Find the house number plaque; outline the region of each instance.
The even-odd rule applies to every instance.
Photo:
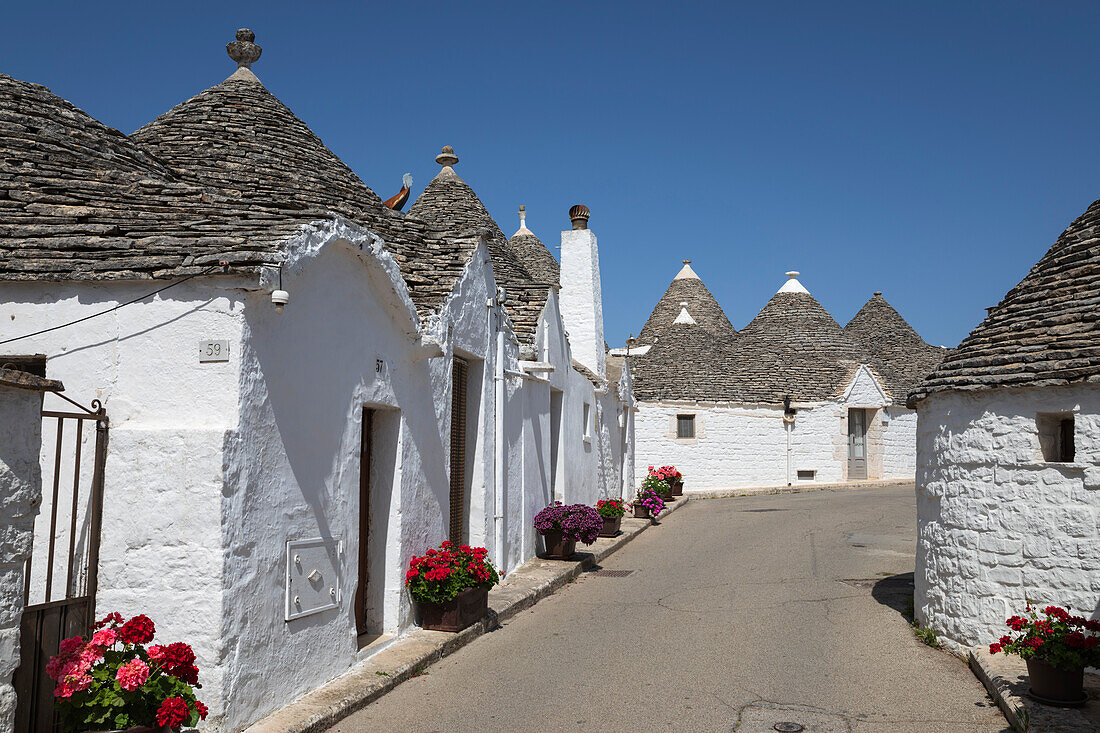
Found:
[[[209,340],[200,342],[199,351],[199,363],[216,362],[225,362],[229,361],[229,340]]]

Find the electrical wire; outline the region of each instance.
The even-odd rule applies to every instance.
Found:
[[[95,313],[73,321],[44,329],[34,332],[0,341],[0,345],[6,344],[47,333],[92,319],[115,311],[129,305],[137,303],[183,283],[189,280],[223,268],[225,265],[219,264],[190,275],[151,292],[103,311]]]

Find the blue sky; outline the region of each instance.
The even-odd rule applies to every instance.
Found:
[[[402,173],[413,172],[415,196],[438,170],[433,158],[443,144],[453,144],[461,159],[458,167],[509,236],[517,227],[516,209],[525,203],[530,227],[554,250],[572,203],[588,204],[600,243],[607,339],[615,346],[637,330],[687,257],[739,329],[753,317],[793,268],[802,271],[802,282],[843,325],[877,289],[932,343],[955,345],[1027,271],[1066,226],[1100,194],[1097,170],[1100,6],[1088,2],[920,3],[343,3],[22,3],[5,9],[7,37],[0,47],[0,72],[45,85],[109,125],[130,132],[182,100],[226,78],[235,68],[223,49],[237,27],[251,26],[264,50],[255,73],[384,199],[398,190]]]

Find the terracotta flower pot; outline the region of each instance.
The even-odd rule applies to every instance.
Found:
[[[653,519],[649,508],[644,506],[634,505],[633,508],[633,514],[634,518],[647,519]]]
[[[1049,705],[1064,707],[1074,707],[1086,704],[1088,697],[1083,688],[1083,668],[1067,671],[1056,668],[1039,659],[1033,658],[1026,660],[1030,684],[1029,694],[1037,700]]]
[[[599,537],[615,537],[620,531],[622,517],[621,517],[607,518],[608,517],[603,518],[603,527],[600,532]]]
[[[671,483],[672,492],[673,496],[683,496],[683,483],[682,479],[675,479]]]
[[[471,625],[487,615],[488,607],[487,601],[488,589],[480,587],[463,589],[453,600],[443,604],[429,603],[421,603],[422,615],[422,629],[457,632]]]
[[[576,544],[576,540],[566,540],[560,530],[554,530],[547,532],[541,533],[544,539],[546,550],[541,556],[546,559],[565,560],[571,559],[575,552]]]

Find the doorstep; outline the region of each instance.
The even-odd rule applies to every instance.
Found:
[[[1028,684],[1026,663],[1017,656],[999,654],[993,656],[983,647],[970,648],[968,656],[971,668],[983,683],[1002,710],[1007,720],[1016,730],[1031,733],[1100,733],[1100,675],[1085,674],[1085,687],[1090,696],[1088,703],[1081,708],[1058,708],[1039,703],[1027,695]]]
[[[246,733],[319,733],[380,697],[441,659],[451,654],[572,581],[585,570],[599,563],[653,525],[649,521],[624,516],[620,534],[614,538],[600,538],[590,547],[578,552],[580,561],[557,561],[534,558],[513,571],[503,582],[489,592],[489,616],[458,633],[427,631],[416,627],[349,671],[305,695],[246,729]],[[678,497],[662,515],[662,519],[689,502],[689,497]]]

